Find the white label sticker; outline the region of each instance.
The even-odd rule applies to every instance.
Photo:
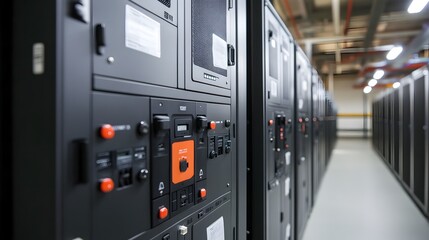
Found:
[[[307,81],[303,81],[302,83],[302,87],[303,91],[307,91],[308,87],[308,85]]]
[[[302,109],[304,105],[304,103],[303,99],[299,99],[298,103],[299,107],[299,109]]]
[[[213,34],[212,37],[212,44],[213,64],[214,66],[220,68],[227,70],[228,58],[227,54],[228,50],[227,42],[215,34]]]
[[[40,75],[44,73],[45,52],[45,51],[43,43],[36,43],[34,44],[33,45],[33,74],[38,75]]]
[[[276,41],[274,37],[272,37],[270,41],[271,45],[272,48],[276,48]]]
[[[125,37],[125,43],[126,47],[160,58],[161,56],[161,28],[160,23],[154,20],[132,7],[128,5],[126,6]]]
[[[291,235],[291,226],[292,225],[288,224],[286,230],[286,236],[285,240],[289,240],[289,239]]]
[[[288,196],[290,192],[290,178],[287,178],[285,181],[285,196]]]
[[[289,165],[291,164],[291,152],[286,152],[285,155],[286,164]]]
[[[288,61],[289,55],[288,51],[284,48],[282,49],[283,53],[283,59],[286,63]]]
[[[224,227],[224,221],[223,217],[221,217],[208,227],[207,228],[207,240],[225,240]]]
[[[273,97],[277,97],[278,95],[278,85],[276,81],[272,80],[271,81],[271,94]]]

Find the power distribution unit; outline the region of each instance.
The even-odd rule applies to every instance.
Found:
[[[374,102],[373,107],[374,115],[373,119],[374,125],[374,134],[373,138],[374,146],[389,168],[390,168],[420,209],[429,217],[429,204],[428,200],[429,188],[429,154],[427,146],[429,139],[427,128],[429,125],[429,111],[427,110],[429,102],[429,72],[427,66],[415,71],[408,76],[402,79],[400,88],[386,91],[381,94]]]
[[[131,239],[180,240],[244,239],[238,224],[244,222],[240,208],[245,208],[245,198],[238,195],[239,185],[245,186],[245,142],[238,142],[239,133],[243,137],[243,130],[238,121],[244,122],[246,101],[238,102],[246,83],[239,79],[246,76],[245,64],[240,64],[242,75],[238,76],[237,59],[245,60],[245,34],[239,44],[237,38],[237,19],[245,17],[245,0],[205,0],[183,1],[157,0],[88,0],[68,1],[44,0],[14,2],[14,30],[13,125],[13,227],[14,239],[27,239],[104,240]],[[241,43],[243,47],[241,54],[236,54]]]
[[[252,17],[248,18],[248,31],[249,35],[248,46],[248,117],[249,121],[248,134],[248,234],[247,239],[259,240],[266,239],[295,239],[294,230],[294,143],[294,54],[294,42],[290,34],[271,4],[267,1],[249,1],[248,12]]]
[[[299,239],[301,239],[304,232],[305,226],[312,207],[312,139],[312,132],[311,134],[312,123],[311,119],[312,105],[311,87],[312,81],[312,68],[309,61],[303,51],[297,46],[296,49],[296,55],[295,66],[296,70],[295,85],[295,104],[296,141],[295,145],[296,153],[296,160],[295,164],[296,170],[296,233]]]

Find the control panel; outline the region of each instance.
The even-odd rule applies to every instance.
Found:
[[[200,209],[192,222],[181,226],[180,235],[192,237],[192,225],[211,213],[215,209],[229,203],[232,180],[232,125],[229,105],[224,105],[131,96],[103,93],[93,93],[94,105],[94,155],[95,186],[98,190],[95,196],[95,217],[103,220],[96,224],[94,235],[98,238],[106,239],[113,235],[119,238],[130,238],[143,229],[147,231],[169,221],[174,224],[189,208]],[[123,226],[124,222],[129,218],[141,220]],[[222,216],[223,221],[230,221],[231,214]],[[121,232],[115,226],[122,226]],[[214,206],[207,208],[215,201]],[[118,209],[118,203],[122,203]]]

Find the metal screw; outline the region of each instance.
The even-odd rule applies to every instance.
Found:
[[[108,57],[107,60],[108,63],[110,64],[114,63],[115,60],[114,57]]]
[[[227,183],[227,187],[230,187],[230,185],[231,184]]]

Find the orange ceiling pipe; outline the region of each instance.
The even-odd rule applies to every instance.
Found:
[[[374,72],[378,69],[381,69],[387,72],[392,72],[404,70],[413,70],[418,69],[428,64],[425,62],[421,62],[423,63],[419,63],[409,64],[403,67],[399,68],[395,68],[390,66],[378,67],[367,67],[362,70],[359,74],[360,77],[362,77],[366,75],[367,73]]]
[[[348,34],[349,29],[350,25],[351,18],[353,7],[353,0],[348,0],[347,11],[346,20],[344,30],[344,35],[347,36]]]
[[[284,0],[284,5],[285,3],[286,10],[290,18],[294,31],[296,35],[296,38],[301,39],[302,37],[301,33],[300,32],[294,15],[292,9],[290,5],[289,0]]]

